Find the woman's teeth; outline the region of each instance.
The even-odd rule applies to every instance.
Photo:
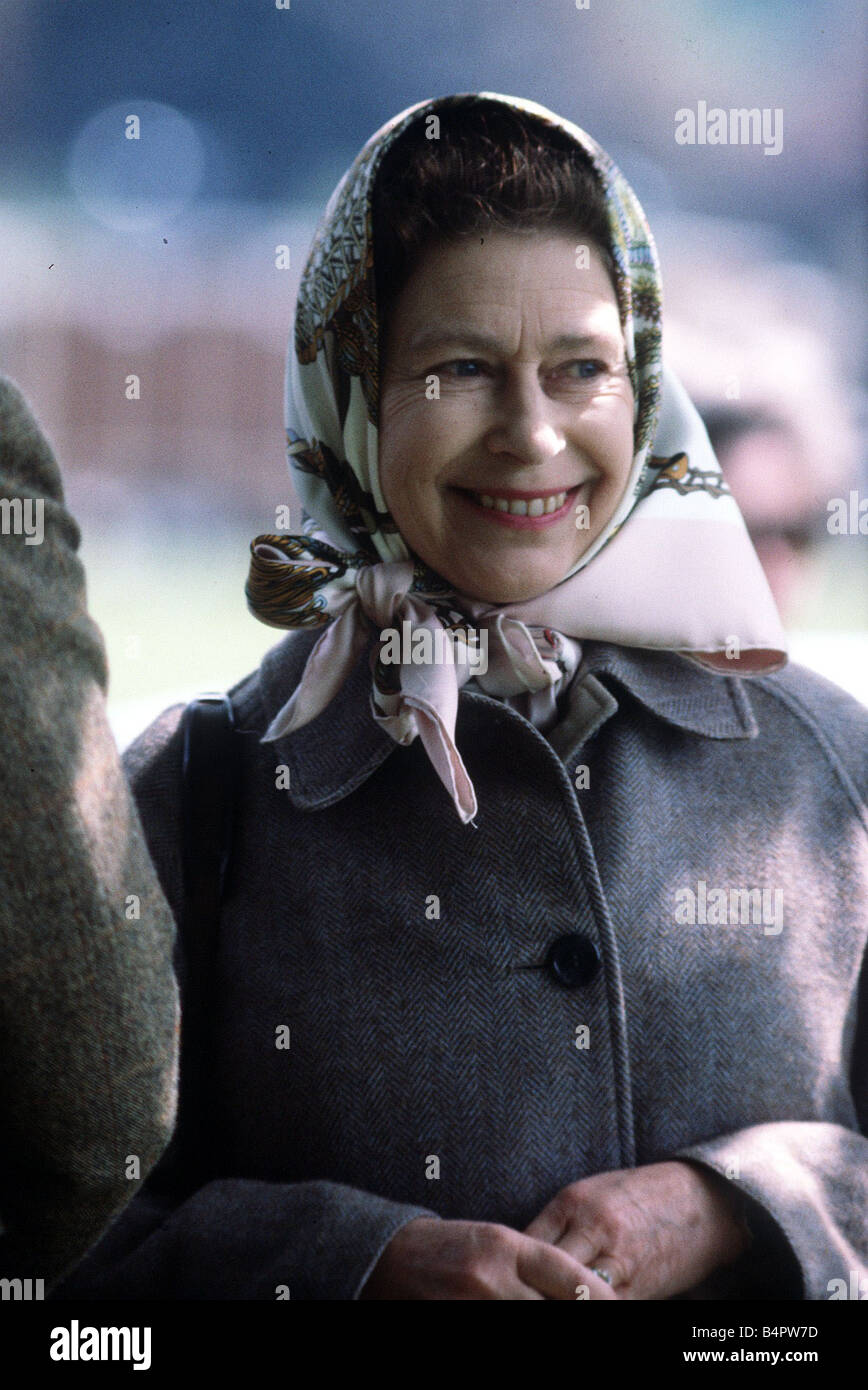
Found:
[[[511,499],[480,493],[470,494],[484,507],[519,516],[540,516],[554,512],[564,506],[568,493],[564,491],[553,495],[528,499]]]

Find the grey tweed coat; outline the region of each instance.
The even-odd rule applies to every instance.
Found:
[[[57,462],[16,386],[0,377],[0,1278],[53,1281],[77,1263],[139,1186],[169,1142],[175,1117],[179,1020],[178,991],[171,967],[172,917],[153,870],[105,713],[106,665],[102,635],[87,613],[77,525],[66,508]]]
[[[868,1280],[868,1078],[866,757],[868,713],[838,689],[799,667],[748,682],[706,674],[679,658],[589,642],[563,720],[547,738],[508,706],[466,686],[460,695],[456,737],[479,796],[477,826],[462,826],[420,745],[397,746],[370,717],[368,653],[322,715],[273,746],[259,738],[295,686],[316,634],[290,634],[233,693],[243,754],[233,870],[223,912],[214,988],[210,1078],[217,1134],[201,1172],[180,1174],[164,1163],[59,1296],[249,1299],[354,1299],[391,1236],[418,1214],[526,1225],[560,1188],[585,1175],[678,1157],[710,1167],[742,1192],[756,1243],[746,1256],[688,1296],[828,1298],[839,1281]],[[179,915],[179,708],[172,708],[142,735],[125,758],[153,857],[169,901]],[[720,923],[720,897],[766,889]]]

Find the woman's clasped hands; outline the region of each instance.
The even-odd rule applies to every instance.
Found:
[[[417,1217],[402,1227],[390,1241],[359,1295],[361,1299],[494,1300],[664,1300],[697,1286],[717,1268],[732,1262],[747,1248],[751,1238],[742,1218],[738,1194],[725,1180],[693,1163],[675,1160],[590,1176],[561,1189],[522,1233],[495,1223]]]

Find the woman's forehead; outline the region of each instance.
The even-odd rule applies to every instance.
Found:
[[[531,238],[503,232],[490,239],[475,239],[466,246],[439,245],[427,253],[404,289],[393,311],[394,327],[407,346],[414,351],[458,341],[494,350],[504,349],[521,333],[548,347],[607,350],[622,343],[617,295],[599,255],[589,261],[578,255],[574,237],[539,232]]]
[[[412,279],[421,279],[447,287],[456,286],[463,295],[478,286],[491,290],[512,288],[532,290],[538,287],[547,292],[551,289],[585,292],[598,292],[608,288],[615,300],[615,291],[598,248],[577,232],[539,230],[531,234],[504,229],[483,235],[466,236],[459,241],[447,240],[434,241],[422,255]]]

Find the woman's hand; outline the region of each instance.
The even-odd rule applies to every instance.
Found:
[[[360,1299],[433,1300],[573,1300],[577,1298],[610,1299],[617,1297],[604,1281],[576,1261],[565,1248],[497,1224],[470,1221],[415,1218],[400,1229],[386,1247],[359,1295]],[[585,1285],[587,1293],[576,1292]]]
[[[741,1217],[738,1196],[723,1178],[690,1163],[674,1160],[586,1177],[559,1192],[527,1228],[524,1235],[546,1241],[588,1267],[596,1266],[612,1276],[612,1286],[619,1299],[664,1300],[699,1285],[714,1270],[735,1260],[750,1244],[750,1235]]]

